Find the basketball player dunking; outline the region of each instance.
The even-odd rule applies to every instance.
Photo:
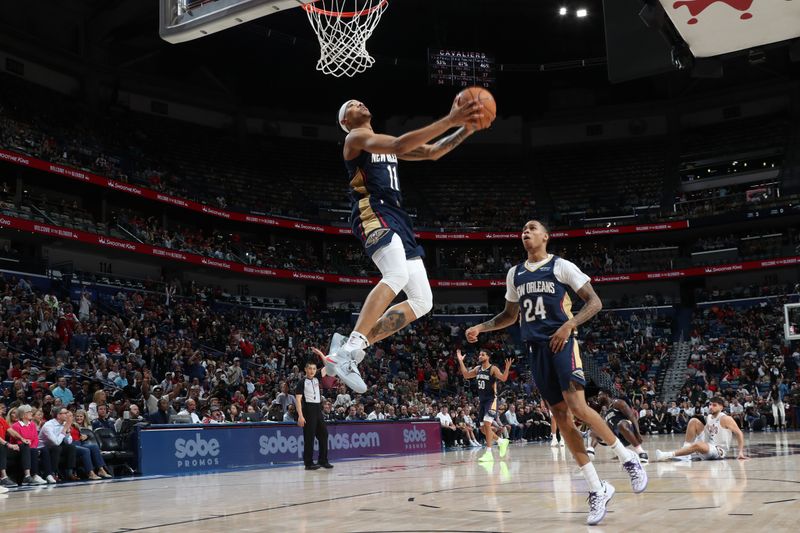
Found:
[[[693,417],[689,422],[682,448],[669,452],[656,451],[656,461],[663,461],[675,458],[690,460],[694,457],[703,460],[725,459],[730,443],[731,434],[737,437],[738,451],[737,458],[741,460],[749,459],[744,454],[744,435],[732,417],[724,413],[724,400],[720,397],[713,397],[709,402],[709,413],[706,417],[706,425]]]
[[[584,442],[572,419],[572,415],[584,422],[614,451],[628,475],[635,494],[644,491],[647,485],[647,476],[636,454],[624,447],[597,412],[588,406],[584,394],[585,381],[575,332],[577,327],[590,319],[601,310],[603,305],[591,286],[590,278],[571,262],[547,253],[549,231],[540,221],[532,220],[523,227],[522,242],[528,256],[527,261],[511,268],[507,275],[506,305],[504,311],[488,321],[467,329],[466,334],[468,342],[476,342],[480,333],[505,328],[519,321],[522,340],[526,342],[535,381],[544,400],[550,405],[562,435],[589,486],[589,525],[597,524],[605,517],[608,503],[615,491],[613,485],[600,479],[586,452]],[[573,289],[586,303],[577,315],[572,315],[568,287]]]
[[[342,335],[334,335],[326,362],[327,373],[337,376],[355,392],[364,393],[367,388],[356,366],[364,359],[367,346],[391,335],[429,312],[433,306],[432,294],[423,261],[424,251],[416,242],[410,218],[403,207],[398,174],[398,160],[436,160],[451,151],[474,132],[473,124],[481,115],[479,102],[456,102],[447,116],[423,128],[396,137],[374,133],[371,123],[372,114],[362,102],[350,99],[339,110],[338,123],[347,134],[343,150],[344,162],[350,178],[351,222],[353,234],[359,238],[366,251],[381,272],[382,278],[367,297],[353,331],[346,341]],[[387,309],[389,305],[402,290],[408,296],[406,300]],[[456,131],[433,144],[426,143],[457,126]]]
[[[478,357],[479,365],[468,370],[464,364],[464,355],[458,349],[456,353],[458,359],[461,372],[464,379],[476,378],[477,382],[480,407],[479,415],[482,431],[486,439],[486,451],[478,460],[482,462],[489,462],[494,460],[492,449],[494,435],[492,424],[497,417],[497,399],[496,380],[505,382],[508,378],[513,359],[505,358],[505,368],[502,374],[497,366],[491,364],[491,358],[488,350],[481,350]],[[501,458],[504,457],[509,443],[509,439],[499,438],[497,442]]]

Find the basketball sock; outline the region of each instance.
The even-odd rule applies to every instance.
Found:
[[[610,445],[611,450],[615,453],[619,460],[624,463],[631,459],[632,453],[624,447],[620,439],[616,439],[615,443],[611,447]]]
[[[635,451],[638,453],[645,453],[645,450],[641,447],[643,446],[639,445],[635,447]]]
[[[351,333],[346,343],[345,342],[345,347],[349,349],[359,349],[363,350],[367,348],[369,344],[365,336],[355,330],[351,332]]]
[[[593,463],[589,462],[581,467],[580,468],[582,474],[586,480],[589,487],[589,491],[596,493],[603,491],[602,485]]]

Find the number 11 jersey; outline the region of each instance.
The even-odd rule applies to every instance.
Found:
[[[520,305],[519,320],[522,340],[526,342],[549,341],[550,337],[567,321],[572,318],[572,303],[567,287],[577,291],[591,280],[574,263],[554,255],[549,255],[546,259],[536,263],[524,262],[510,269],[507,275],[506,300]]]

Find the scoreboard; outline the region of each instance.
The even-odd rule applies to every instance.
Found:
[[[481,52],[456,51],[452,50],[428,49],[428,78],[431,85],[460,87],[479,86],[488,88],[493,86],[495,82],[495,62],[493,57]]]

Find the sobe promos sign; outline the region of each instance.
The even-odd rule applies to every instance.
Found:
[[[217,425],[180,427],[162,426],[142,430],[139,439],[139,465],[141,473],[147,475],[215,472],[302,461],[304,440],[301,428],[293,425],[269,424]],[[329,456],[332,460],[386,454],[436,453],[441,450],[440,424],[436,420],[421,422],[373,423],[328,425],[328,442]]]

